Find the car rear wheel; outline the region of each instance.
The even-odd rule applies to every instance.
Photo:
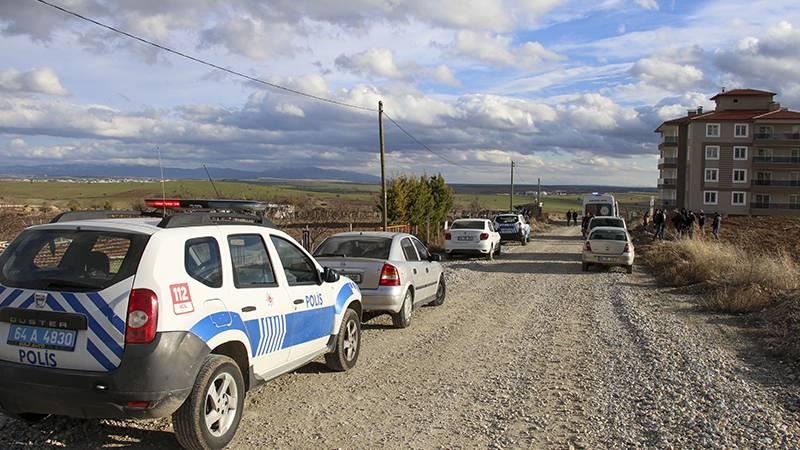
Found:
[[[348,308],[345,312],[339,332],[336,339],[335,348],[334,352],[325,355],[326,366],[332,370],[339,371],[347,371],[355,366],[360,352],[360,336],[361,330],[358,315],[354,310]]]
[[[590,266],[589,263],[582,263],[582,270],[583,272],[587,272],[588,271]]]
[[[633,267],[632,265],[628,265],[627,267],[626,265],[626,270],[628,274],[632,274],[633,272]]]
[[[496,250],[494,244],[490,249],[485,258],[488,261],[492,261],[493,259],[494,254]]]
[[[410,289],[406,293],[403,303],[399,312],[392,314],[393,327],[397,328],[406,328],[410,325],[413,308],[413,295]]]
[[[245,393],[243,376],[236,362],[227,356],[213,354],[208,356],[202,366],[189,396],[184,403],[172,416],[173,426],[177,440],[183,448],[195,450],[220,449],[226,447],[233,438],[239,425],[243,410]]]
[[[502,254],[502,244],[500,243],[498,243],[495,253],[495,256],[498,256]]]
[[[436,296],[434,301],[430,303],[434,306],[440,306],[444,303],[446,295],[446,286],[445,279],[443,275],[441,275],[439,280],[439,284],[437,290]]]
[[[520,244],[523,246],[525,246],[526,245],[528,241],[527,237],[526,237],[523,235],[520,240]]]

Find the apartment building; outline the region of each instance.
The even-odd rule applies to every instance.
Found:
[[[800,214],[800,112],[790,111],[774,101],[775,93],[751,89],[737,89],[721,92],[710,99],[717,103],[714,111],[705,112],[700,108],[688,111],[686,116],[664,122],[655,131],[661,134],[658,187],[661,205],[667,208],[683,208],[738,215]]]

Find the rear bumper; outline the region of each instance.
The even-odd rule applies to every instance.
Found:
[[[500,233],[501,242],[502,241],[517,241],[523,239],[525,235],[523,232],[507,232],[503,233]]]
[[[590,254],[583,253],[582,262],[592,264],[614,266],[626,266],[633,265],[634,261],[634,255],[630,254],[626,255],[612,255]]]
[[[163,417],[171,414],[178,409],[190,393],[201,364],[210,351],[204,342],[190,332],[167,332],[158,334],[152,344],[144,345],[127,344],[120,366],[112,372],[104,373],[45,368],[0,361],[0,409],[11,414],[29,413],[52,414],[83,418],[94,418],[137,419]],[[138,402],[149,401],[149,407],[142,409],[127,407],[128,402]]]
[[[456,254],[473,255],[486,254],[490,252],[491,244],[487,239],[486,241],[481,241],[464,244],[445,243],[445,250],[446,254]]]
[[[363,311],[369,311],[390,312],[395,313],[399,312],[402,306],[405,296],[405,287],[401,286],[394,286],[390,287],[386,286],[375,289],[361,289]]]

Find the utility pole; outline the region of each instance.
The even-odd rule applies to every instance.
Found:
[[[509,211],[513,211],[514,210],[513,206],[514,188],[514,172],[515,164],[513,160],[511,162],[511,170],[510,191],[510,204]]]
[[[383,105],[382,101],[378,101],[378,108],[379,135],[380,145],[380,154],[382,193],[382,225],[383,231],[387,231],[388,227],[387,195],[385,173],[385,158],[384,139],[383,116]]]
[[[541,202],[541,179],[539,178],[537,178],[537,204]]]

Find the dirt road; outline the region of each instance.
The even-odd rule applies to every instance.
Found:
[[[510,245],[497,261],[448,261],[449,292],[445,305],[416,310],[409,330],[392,330],[386,317],[366,323],[358,368],[348,373],[330,373],[318,362],[275,380],[247,395],[245,416],[232,448],[439,448],[698,447],[796,447],[800,441],[800,374],[798,368],[753,351],[737,329],[743,325],[729,317],[700,315],[686,298],[655,288],[650,277],[638,272],[628,276],[621,271],[580,272],[578,228],[558,227],[526,246]],[[74,446],[79,447],[175,447],[168,421],[137,422],[87,421],[52,418],[31,429],[9,419],[0,432],[0,447]]]

